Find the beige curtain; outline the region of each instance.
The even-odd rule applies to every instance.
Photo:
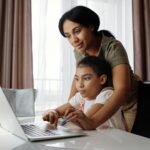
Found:
[[[33,75],[32,56],[32,49],[31,28],[31,0],[0,0],[0,86],[7,88],[32,88],[33,86]]]
[[[134,34],[133,32],[134,38],[134,47],[135,69],[135,73],[139,75],[140,75],[143,80],[150,80],[150,0],[133,0],[133,28]]]

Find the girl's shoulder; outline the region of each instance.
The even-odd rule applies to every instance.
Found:
[[[96,103],[99,103],[104,104],[108,98],[112,95],[114,90],[113,89],[112,87],[107,87],[103,89],[99,94],[96,99]]]
[[[112,95],[114,90],[113,87],[107,87],[103,88],[99,95],[106,96],[111,96]]]

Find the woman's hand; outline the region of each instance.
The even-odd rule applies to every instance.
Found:
[[[85,130],[89,130],[94,129],[93,125],[92,124],[92,120],[87,117],[82,110],[76,109],[72,110],[74,109],[70,110],[65,110],[68,112],[69,112],[66,116],[67,120],[72,122],[81,128]]]
[[[64,115],[64,117],[68,116],[69,114],[75,111],[76,111],[76,109],[72,107],[71,107],[67,109],[66,108]]]

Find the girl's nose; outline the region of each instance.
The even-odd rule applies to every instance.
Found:
[[[82,88],[84,87],[83,81],[79,81],[79,87]]]

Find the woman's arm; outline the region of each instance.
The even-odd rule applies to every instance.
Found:
[[[95,121],[96,123],[97,119],[95,120],[91,119],[94,114],[98,111],[100,110],[103,105],[99,103],[95,103],[97,104],[92,105],[90,109],[86,114],[81,110],[77,109],[71,112],[70,111],[66,117],[68,120],[74,123],[80,127],[85,130],[91,130],[96,128],[95,125]]]
[[[75,84],[75,80],[73,79],[70,93],[68,100],[70,100],[77,92],[77,90]]]
[[[92,116],[92,120],[98,120],[95,122],[95,126],[98,126],[103,123],[113,115],[120,107],[120,106],[124,104],[128,98],[130,91],[131,86],[130,79],[130,70],[128,65],[126,64],[121,64],[119,65],[118,65],[112,69],[113,84],[114,88],[114,92],[113,94],[101,109],[96,113]]]

